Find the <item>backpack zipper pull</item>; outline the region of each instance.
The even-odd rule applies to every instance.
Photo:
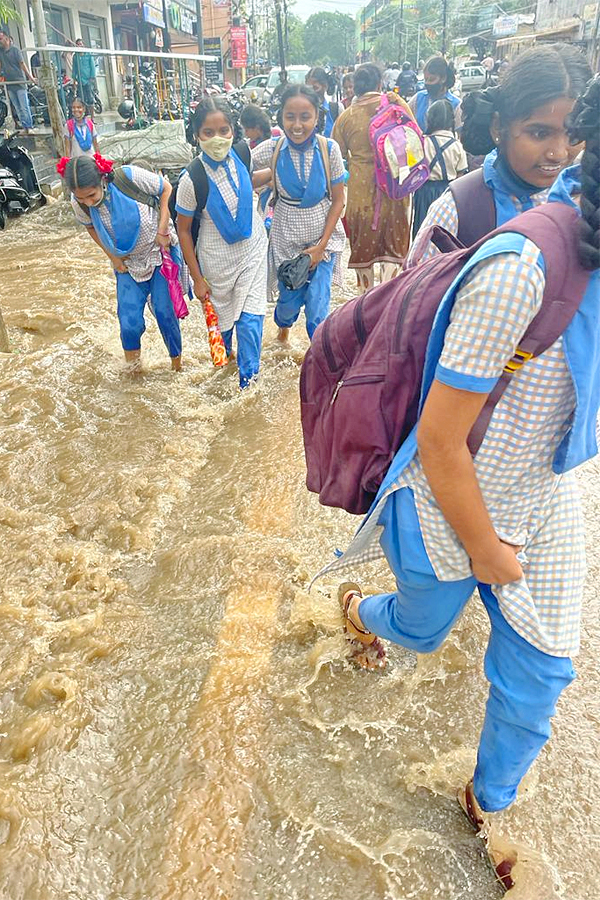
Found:
[[[330,402],[330,407],[334,403],[336,399],[340,389],[344,383],[343,380],[339,380],[341,381],[338,381],[335,388]]]

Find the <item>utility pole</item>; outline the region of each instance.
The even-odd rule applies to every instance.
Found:
[[[197,30],[197,36],[198,52],[200,55],[204,55],[203,32],[203,17],[202,0],[196,0]],[[205,81],[204,72],[204,63],[199,60],[200,87],[204,86]]]
[[[403,58],[402,60],[403,46],[403,28],[404,6],[404,0],[401,0],[400,6],[400,10],[399,47],[399,57],[398,62],[400,66],[402,66]]]
[[[442,0],[442,46],[441,51],[443,56],[445,57],[447,50],[447,24],[448,4],[448,0]]]
[[[256,76],[257,70],[256,38],[257,31],[256,24],[255,0],[252,0],[251,5],[251,9],[252,27],[251,31],[252,39],[252,74]]]
[[[363,7],[362,12],[362,47],[361,62],[365,63],[366,57],[366,42],[365,19],[365,7]]]
[[[32,0],[32,7],[37,43],[40,50],[40,60],[42,64],[40,70],[40,85],[45,91],[48,104],[48,109],[57,155],[61,157],[64,153],[64,140],[63,136],[64,120],[58,97],[56,76],[51,64],[50,54],[47,49],[48,41],[46,25],[42,4],[42,0]]]
[[[282,24],[281,11],[281,0],[275,0],[276,25],[277,31],[279,55],[279,59],[280,71],[286,71],[285,62],[285,55]]]

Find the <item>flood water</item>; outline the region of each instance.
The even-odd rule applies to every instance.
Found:
[[[114,282],[107,261],[86,234],[75,229],[69,207],[61,201],[13,224],[1,237],[0,299],[13,349],[0,358],[2,430],[0,517],[0,899],[5,900],[452,900],[492,900],[501,896],[480,845],[455,802],[456,790],[472,772],[486,689],[481,666],[488,624],[474,601],[444,647],[426,658],[393,649],[387,675],[357,672],[347,663],[332,580],[307,591],[311,577],[350,537],[359,520],[321,506],[305,489],[298,397],[299,362],[307,345],[303,327],[295,328],[291,353],[273,350],[274,324],[267,326],[261,383],[240,396],[235,371],[213,371],[197,307],[184,324],[184,373],[173,375],[153,320],[144,339],[144,373],[136,378],[124,370],[114,309]],[[591,464],[581,477],[587,510],[590,564],[579,680],[562,696],[552,738],[505,822],[521,858],[511,900],[591,900],[598,897],[599,818],[600,636],[597,589],[600,561],[599,467]],[[390,589],[390,573],[382,564],[352,575],[379,589]]]

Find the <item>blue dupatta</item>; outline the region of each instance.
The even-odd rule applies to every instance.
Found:
[[[203,163],[216,171],[219,166],[223,166],[229,182],[238,200],[235,220],[218,187],[212,179],[208,178],[208,192],[206,208],[219,232],[229,245],[249,238],[252,232],[253,218],[253,188],[248,170],[236,152],[232,150],[223,161],[216,161],[206,154],[202,154]],[[232,160],[235,165],[238,177],[238,185],[236,185],[229,169],[229,164]]]
[[[317,139],[314,135],[305,149],[300,149],[289,142],[286,136],[283,142],[277,163],[277,174],[282,186],[291,199],[300,201],[298,205],[301,209],[314,207],[325,198],[327,191],[327,183],[325,170]],[[307,179],[301,179],[293,163],[290,152],[290,146],[298,152],[303,154],[308,147],[312,146],[314,150],[310,172]],[[302,162],[304,165],[304,157],[302,156]]]
[[[140,232],[140,214],[138,202],[122,193],[113,183],[108,183],[104,202],[110,215],[111,228],[114,239],[102,221],[98,207],[89,207],[89,214],[96,232],[105,250],[113,256],[126,257],[132,252],[139,238]],[[130,167],[123,167],[125,174],[132,180]]]
[[[84,119],[80,125],[74,118],[73,121],[73,135],[76,139],[80,148],[85,152],[92,148],[93,141],[92,130],[89,125],[88,120]]]

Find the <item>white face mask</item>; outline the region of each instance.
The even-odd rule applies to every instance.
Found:
[[[205,141],[199,140],[200,149],[215,161],[221,161],[225,159],[231,149],[233,142],[233,137],[226,138],[216,135]]]

